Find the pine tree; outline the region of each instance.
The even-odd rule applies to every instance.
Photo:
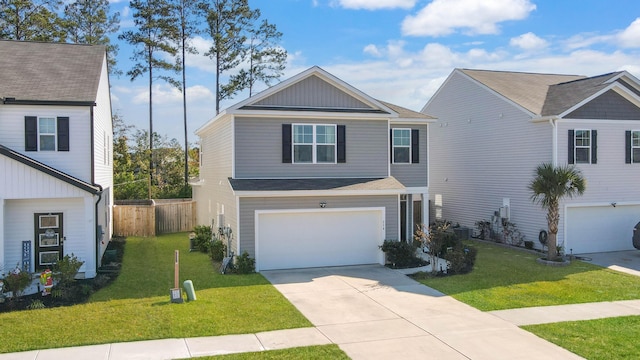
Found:
[[[154,79],[161,79],[177,87],[181,85],[170,75],[166,75],[166,72],[175,73],[180,70],[180,65],[167,61],[165,55],[175,58],[178,52],[177,44],[179,40],[180,31],[176,22],[176,7],[166,0],[132,0],[129,7],[134,11],[133,15],[136,29],[122,33],[119,37],[135,47],[134,52],[131,58],[135,63],[127,73],[132,81],[143,75],[148,74],[149,108],[149,190],[148,197],[151,198],[151,186],[153,182],[154,165],[153,160],[153,113],[152,109],[153,99],[152,87]],[[159,75],[154,73],[154,69],[161,71]]]
[[[28,41],[64,42],[66,38],[62,19],[57,15],[57,11],[62,2],[61,0],[0,0],[0,39],[4,39]]]
[[[77,0],[65,6],[64,13],[64,22],[67,32],[69,41],[82,44],[98,44],[107,46],[107,57],[110,75],[119,75],[122,73],[116,69],[116,58],[118,50],[118,45],[110,42],[109,35],[117,32],[119,29],[120,16],[118,12],[114,13],[110,15],[110,5],[108,0]]]

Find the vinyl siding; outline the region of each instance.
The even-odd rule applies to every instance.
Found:
[[[390,128],[400,128],[419,129],[419,163],[415,164],[411,163],[407,164],[391,164],[391,175],[401,182],[404,185],[408,187],[426,187],[428,182],[427,175],[427,160],[428,134],[427,125],[394,125]]]
[[[640,119],[640,109],[615,91],[610,90],[570,113],[564,118],[579,119],[605,119],[628,120],[636,120]]]
[[[49,106],[5,105],[0,107],[0,144],[5,146],[84,181],[91,183],[91,144],[90,111],[90,107]],[[25,152],[25,116],[69,117],[69,141],[70,151],[33,151]]]
[[[388,172],[388,127],[386,119],[382,120],[349,120],[309,119],[247,118],[236,118],[235,125],[235,151],[236,171],[235,178],[296,178],[319,177],[386,177]],[[338,124],[346,126],[346,163],[334,164],[282,164],[282,123]]]
[[[491,216],[503,205],[503,198],[509,198],[511,219],[528,240],[537,240],[539,231],[546,228],[545,212],[531,202],[528,186],[536,167],[543,162],[552,162],[552,126],[548,123],[531,123],[529,115],[520,108],[459,73],[455,71],[426,106],[424,112],[437,117],[439,121],[429,126],[430,156],[430,172],[429,193],[431,204],[431,218],[434,218],[434,197],[438,194],[442,195],[443,205],[443,219],[473,228],[478,220],[491,220]]]
[[[6,266],[12,267],[21,262],[21,249],[22,241],[30,240],[32,244],[32,264],[35,264],[34,224],[34,213],[63,212],[63,218],[64,254],[73,254],[86,263],[80,269],[80,273],[92,268],[91,273],[86,275],[90,277],[95,276],[95,249],[93,240],[93,223],[91,214],[87,210],[92,209],[91,199],[79,198],[68,198],[64,199],[6,200],[4,204],[5,210],[5,238],[4,245]]]
[[[230,117],[220,119],[215,122],[203,132],[199,134],[202,153],[202,163],[200,167],[200,175],[201,185],[194,186],[193,198],[197,204],[197,223],[203,225],[210,225],[213,219],[217,228],[221,225],[217,223],[218,210],[224,205],[224,211],[225,225],[229,225],[234,233],[234,240],[238,235],[238,229],[236,221],[236,200],[227,178],[232,177],[232,153],[233,123]],[[234,241],[231,249],[235,250],[237,246]]]
[[[364,103],[314,75],[313,75],[278,92],[256,103],[255,105],[278,106],[301,107],[312,107],[347,108],[368,109],[371,107]]]
[[[386,217],[385,221],[386,239],[398,239],[398,221],[399,217],[397,196],[351,196],[347,197],[335,196],[325,197],[299,197],[277,198],[240,198],[239,224],[242,231],[240,235],[240,252],[247,251],[251,257],[255,257],[255,210],[262,210],[295,209],[314,209],[319,208],[319,204],[322,200],[327,203],[327,207],[334,208],[382,207],[386,207]]]

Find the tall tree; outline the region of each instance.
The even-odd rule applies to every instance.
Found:
[[[250,38],[247,46],[248,68],[240,70],[239,74],[231,76],[231,83],[236,83],[241,84],[242,88],[249,90],[249,96],[253,95],[254,86],[259,82],[265,83],[269,87],[273,81],[279,79],[283,74],[287,57],[287,53],[285,49],[279,46],[278,43],[283,34],[277,30],[276,26],[263,19],[259,26],[251,29],[249,33]]]
[[[153,113],[152,109],[153,99],[152,87],[154,79],[161,79],[179,88],[179,83],[170,75],[165,75],[166,71],[175,72],[180,70],[179,64],[167,61],[166,55],[174,59],[178,51],[177,45],[180,33],[177,22],[175,22],[176,8],[166,0],[131,0],[130,7],[133,11],[134,22],[137,30],[130,30],[121,34],[119,38],[134,46],[134,52],[131,58],[135,63],[127,73],[132,81],[145,74],[148,74],[149,110],[149,187],[148,197],[151,198],[151,188],[153,181],[154,164],[153,159]],[[154,68],[165,72],[154,75]]]
[[[0,0],[0,38],[13,40],[30,41],[64,42],[66,38],[66,34],[63,27],[62,19],[57,15],[57,11],[62,2],[61,0]]]
[[[109,35],[115,33],[119,30],[120,14],[117,12],[110,14],[110,5],[108,0],[76,0],[72,3],[65,5],[64,12],[64,23],[68,34],[68,38],[71,42],[85,44],[93,44],[105,45],[107,48],[107,58],[109,66],[109,73],[112,75],[119,75],[122,73],[116,69],[116,58],[118,50],[118,45],[110,42]]]
[[[189,174],[189,162],[187,113],[187,107],[186,103],[187,99],[186,88],[186,53],[197,54],[197,49],[190,44],[190,39],[196,34],[200,32],[200,17],[203,12],[203,4],[202,0],[178,0],[180,31],[180,55],[179,60],[182,71],[182,79],[181,88],[183,99],[184,142],[184,185],[188,184]]]
[[[207,31],[213,42],[206,55],[215,61],[215,82],[216,104],[216,114],[220,113],[220,101],[231,97],[243,88],[243,84],[238,77],[225,84],[221,84],[221,74],[235,68],[244,60],[247,53],[246,42],[253,23],[257,20],[260,15],[259,11],[251,10],[248,4],[248,0],[214,0],[205,4],[205,9],[207,16]]]
[[[553,261],[557,259],[557,238],[559,218],[560,215],[559,206],[561,200],[566,197],[570,198],[583,194],[586,187],[586,182],[580,171],[573,166],[556,166],[546,163],[540,165],[536,168],[535,175],[529,186],[529,190],[532,192],[531,199],[534,202],[540,204],[543,208],[547,210],[547,218],[549,233],[547,246],[548,250],[547,259]]]

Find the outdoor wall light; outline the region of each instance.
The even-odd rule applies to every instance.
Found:
[[[611,206],[615,208],[617,204],[616,202],[612,202],[611,205]]]
[[[325,208],[327,204],[326,202],[320,202],[320,206],[321,208]]]

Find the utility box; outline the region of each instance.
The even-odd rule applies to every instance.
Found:
[[[640,222],[638,222],[635,226],[633,230],[633,245],[635,248],[640,250]]]

